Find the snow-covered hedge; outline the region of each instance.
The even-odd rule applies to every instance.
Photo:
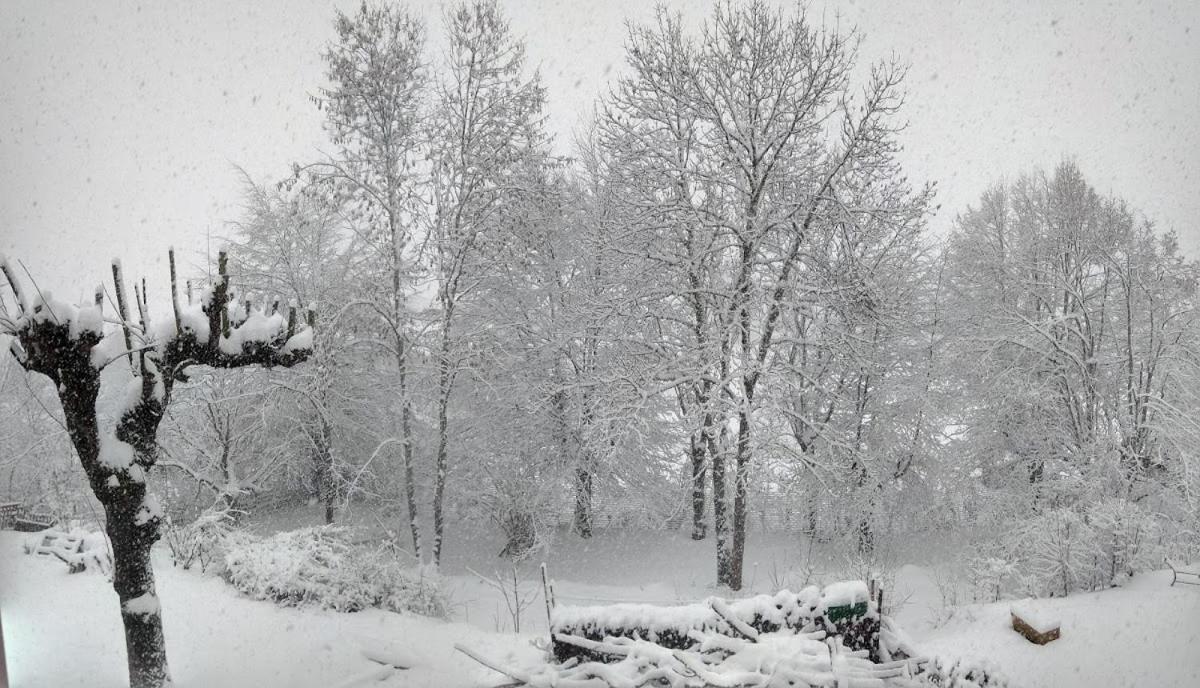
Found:
[[[976,598],[983,601],[994,601],[1005,597],[1040,596],[1061,596],[1080,591],[1103,589],[1118,584],[1137,572],[1156,567],[1163,558],[1155,516],[1134,503],[1119,499],[1111,499],[1086,506],[1052,509],[1007,525],[1001,537],[978,545],[968,564],[976,585]]]
[[[270,600],[289,606],[312,604],[339,611],[351,612],[373,607],[398,612],[411,612],[429,616],[446,617],[448,602],[440,576],[432,568],[406,568],[394,555],[380,548],[350,545],[347,529],[334,526],[325,526],[285,532],[265,539],[239,532],[226,540],[225,577],[235,588],[256,599]]]

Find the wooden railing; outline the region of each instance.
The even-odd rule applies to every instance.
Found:
[[[19,502],[2,502],[0,506],[0,529],[35,530],[43,529],[52,525],[54,520],[51,513],[32,511]]]

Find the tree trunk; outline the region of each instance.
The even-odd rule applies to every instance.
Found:
[[[715,539],[717,559],[717,585],[729,585],[731,578],[731,564],[730,551],[728,545],[728,532],[727,509],[725,483],[725,463],[724,458],[716,442],[710,437],[707,441],[711,457],[712,471],[712,485]]]
[[[407,353],[402,341],[398,357],[399,379],[401,406],[402,457],[405,485],[405,495],[414,555],[420,562],[422,554],[420,539],[419,513],[417,508],[416,491],[412,454],[411,403],[407,393]]]
[[[443,330],[441,353],[439,364],[439,398],[437,415],[438,431],[438,441],[435,459],[435,476],[433,500],[433,514],[434,536],[432,547],[432,558],[435,566],[439,565],[443,542],[444,526],[443,508],[448,448],[448,409],[453,381],[450,359],[450,342],[449,333]],[[442,324],[444,328],[449,327],[450,317],[449,313]]]
[[[139,524],[137,514],[145,491],[143,483],[140,490],[129,490],[125,496],[105,505],[106,517],[106,530],[113,549],[113,585],[121,604],[121,613],[125,636],[128,668],[131,688],[157,688],[170,684],[161,615],[150,558],[151,547],[158,537],[158,527],[143,523]]]
[[[593,486],[593,475],[589,467],[583,466],[575,468],[575,482],[576,490],[573,525],[579,536],[586,539],[592,537],[592,508]]]
[[[131,688],[157,688],[171,684],[162,630],[161,609],[156,594],[150,556],[151,547],[160,537],[160,519],[143,507],[146,503],[146,484],[124,472],[117,474],[99,461],[100,445],[95,403],[99,388],[99,372],[84,371],[60,386],[60,396],[69,433],[93,491],[105,512],[105,527],[113,552],[113,586],[119,598],[126,643],[127,661]],[[118,438],[133,445],[139,453],[157,451],[156,432],[162,411],[140,403],[135,411],[123,417],[116,432]]]
[[[315,443],[314,451],[317,464],[319,496],[324,507],[324,521],[327,526],[334,522],[336,499],[336,489],[332,454],[330,445],[331,431],[327,422],[321,418]]]
[[[744,404],[738,415],[738,434],[734,486],[734,508],[731,556],[728,585],[733,590],[740,590],[742,585],[746,530],[747,485],[749,465],[751,458],[751,448],[750,411]]]
[[[694,434],[690,439],[692,521],[691,538],[696,541],[706,539],[707,531],[707,526],[704,519],[706,490],[705,481],[707,469],[702,441],[701,442]]]

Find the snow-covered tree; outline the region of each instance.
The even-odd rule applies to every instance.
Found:
[[[978,362],[965,370],[963,391],[973,398],[963,403],[962,423],[969,429],[970,451],[983,457],[1015,486],[1025,485],[1033,509],[1071,504],[1082,497],[1117,496],[1137,499],[1183,458],[1162,415],[1174,415],[1183,387],[1175,361],[1186,361],[1195,341],[1194,303],[1198,266],[1182,257],[1173,235],[1160,235],[1118,199],[1097,194],[1073,163],[1064,162],[1050,175],[1037,173],[991,190],[959,219],[946,251],[948,282],[961,335],[960,354]]]
[[[177,383],[187,381],[188,367],[238,368],[248,366],[292,366],[306,359],[312,348],[312,329],[297,324],[294,310],[286,316],[267,305],[255,311],[249,302],[237,301],[229,286],[224,253],[220,255],[218,279],[194,305],[179,302],[173,250],[170,255],[172,295],[170,316],[151,322],[144,286],[135,289],[137,320],[130,318],[119,263],[113,262],[117,317],[104,318],[104,291],[98,288],[93,303],[74,306],[40,290],[26,291],[7,262],[0,265],[16,302],[0,314],[0,331],[13,336],[10,352],[26,371],[43,374],[55,384],[70,438],[92,490],[105,512],[105,529],[113,550],[113,585],[120,599],[131,687],[142,688],[170,685],[161,614],[150,559],[151,546],[160,538],[163,512],[157,497],[147,491],[147,474],[159,460],[158,429]],[[102,424],[97,401],[104,389],[119,389],[114,420]],[[101,385],[104,371],[111,371],[108,383]]]
[[[307,172],[306,180],[326,189],[335,206],[348,217],[358,245],[356,267],[358,294],[343,308],[360,310],[374,317],[374,334],[361,337],[395,366],[391,381],[399,417],[388,447],[398,446],[405,481],[405,495],[414,551],[421,556],[420,522],[414,464],[414,429],[411,375],[416,328],[412,317],[423,299],[416,243],[425,208],[421,198],[422,161],[426,150],[421,141],[421,121],[428,80],[424,59],[425,29],[422,21],[404,8],[363,3],[354,14],[336,13],[337,39],[323,52],[329,83],[316,102],[326,114],[326,125],[337,151],[326,160],[297,170],[297,179]]]
[[[430,121],[431,181],[433,207],[428,252],[437,289],[432,353],[437,370],[436,426],[437,442],[434,458],[432,559],[440,562],[444,536],[444,503],[452,429],[449,408],[463,360],[459,314],[482,280],[491,253],[504,244],[513,230],[513,212],[523,194],[535,192],[538,169],[545,156],[546,137],[542,129],[544,93],[537,76],[525,75],[525,44],[513,36],[496,0],[475,0],[448,8],[444,19],[449,46]]]
[[[894,160],[903,69],[890,63],[875,66],[860,97],[851,92],[850,75],[854,59],[851,36],[811,26],[804,12],[782,13],[758,1],[743,5],[719,4],[696,38],[686,34],[679,19],[661,12],[656,26],[632,29],[628,53],[632,74],[620,84],[603,118],[607,144],[629,165],[627,201],[646,212],[636,251],[661,265],[667,276],[661,304],[680,311],[673,321],[688,324],[694,334],[677,340],[688,344],[673,359],[688,365],[661,377],[694,387],[687,392],[711,464],[719,582],[740,589],[745,544],[748,485],[761,440],[755,439],[756,415],[772,379],[786,313],[794,300],[812,288],[806,263],[824,226],[838,225],[854,233],[867,221],[893,228],[918,226],[927,194],[908,189]],[[727,479],[732,483],[732,514],[728,508]],[[858,246],[852,233],[846,243]]]

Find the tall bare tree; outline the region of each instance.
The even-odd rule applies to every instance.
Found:
[[[629,195],[648,215],[638,250],[673,267],[663,304],[685,308],[694,331],[685,359],[691,366],[661,376],[673,385],[691,383],[690,396],[711,466],[719,582],[739,590],[745,546],[748,487],[755,449],[755,413],[776,361],[783,319],[793,299],[807,288],[806,261],[822,226],[838,222],[854,231],[864,217],[878,215],[904,225],[921,215],[927,192],[913,193],[903,184],[893,157],[904,70],[893,64],[876,65],[860,97],[850,93],[850,71],[854,61],[853,37],[811,26],[802,10],[785,14],[757,1],[741,5],[720,2],[696,39],[687,35],[678,18],[661,13],[656,27],[632,31],[628,53],[633,74],[620,86],[605,119],[614,146],[652,170],[643,192]],[[872,195],[857,192],[868,186],[891,191]],[[665,221],[662,208],[675,209],[675,219]],[[727,479],[732,482],[732,510],[728,506]],[[868,206],[852,206],[851,199],[870,200]]]
[[[326,126],[338,151],[327,160],[296,171],[308,173],[310,180],[332,192],[328,194],[347,216],[366,256],[358,271],[361,294],[343,307],[372,313],[378,324],[378,336],[364,337],[394,363],[394,388],[399,412],[392,445],[398,446],[405,479],[405,498],[414,551],[419,558],[422,552],[414,452],[411,376],[415,331],[413,312],[422,296],[416,243],[424,209],[421,195],[424,151],[420,128],[427,77],[424,59],[425,29],[422,21],[404,8],[363,3],[354,14],[336,13],[337,38],[324,52],[329,85],[316,100],[326,115]]]
[[[510,215],[513,199],[530,190],[523,183],[545,157],[546,136],[542,130],[544,91],[537,77],[525,75],[525,45],[514,37],[495,0],[477,0],[450,7],[444,16],[448,40],[444,78],[439,87],[429,133],[432,161],[433,216],[429,252],[436,284],[437,319],[433,329],[437,340],[432,347],[437,369],[437,396],[436,405],[437,443],[434,460],[432,559],[440,562],[444,537],[444,504],[451,436],[449,411],[461,361],[458,314],[479,283],[487,258],[482,248],[502,245],[505,233],[512,231]]]

